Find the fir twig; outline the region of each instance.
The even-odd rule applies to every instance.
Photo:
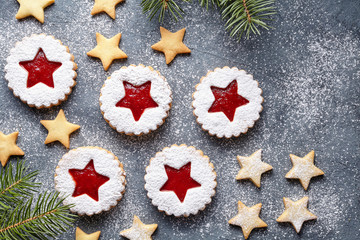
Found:
[[[12,164],[7,164],[6,167],[1,169],[0,174],[0,211],[3,211],[12,207],[16,205],[22,201],[24,197],[30,196],[37,190],[35,189],[41,185],[33,182],[39,171],[28,172],[28,170],[25,166],[25,161],[18,160],[16,165],[15,172],[14,171]]]
[[[207,10],[210,4],[211,7],[212,6],[220,6],[220,0],[199,0],[200,5],[203,7],[207,6],[206,7]]]
[[[234,37],[238,36],[239,41],[244,33],[245,33],[247,40],[252,32],[254,35],[260,35],[259,27],[269,30],[270,26],[264,21],[272,20],[268,17],[276,13],[274,4],[275,0],[221,0],[222,12],[223,19],[228,19],[226,23],[226,30],[230,31],[230,36]]]
[[[149,19],[152,20],[154,16],[158,14],[158,16],[159,22],[163,22],[164,17],[166,13],[170,13],[173,18],[177,21],[178,21],[179,16],[181,19],[184,12],[180,6],[174,1],[176,0],[142,0],[141,5],[143,8],[143,13],[148,14]],[[183,0],[181,1],[186,2],[191,1],[189,0]]]
[[[63,198],[58,199],[59,193],[45,193],[40,195],[36,203],[31,196],[30,200],[25,201],[13,209],[8,211],[0,217],[0,239],[12,240],[27,239],[47,239],[52,238],[65,231],[66,231],[73,221],[75,216],[69,213],[69,209],[72,205],[62,205]],[[32,209],[33,204],[34,208]]]

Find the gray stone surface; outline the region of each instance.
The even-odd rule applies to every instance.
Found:
[[[237,213],[236,203],[239,199],[248,205],[263,203],[261,218],[269,225],[267,229],[254,230],[250,239],[359,239],[359,118],[360,4],[359,0],[327,1],[306,0],[276,1],[278,13],[272,24],[275,29],[251,40],[238,42],[230,38],[224,30],[223,23],[216,9],[207,11],[199,7],[197,2],[183,5],[187,15],[179,23],[167,22],[162,25],[172,31],[186,27],[185,43],[193,52],[189,55],[180,55],[167,67],[162,53],[155,52],[149,47],[160,39],[159,24],[155,21],[149,22],[141,12],[140,1],[128,1],[117,6],[115,22],[105,14],[90,16],[93,0],[76,1],[60,0],[45,10],[45,25],[31,18],[19,21],[14,18],[18,8],[18,2],[1,0],[0,15],[0,130],[7,134],[16,130],[20,131],[18,144],[26,153],[25,157],[31,168],[40,170],[39,180],[43,183],[43,190],[54,190],[54,170],[60,158],[67,150],[59,143],[43,145],[47,130],[38,122],[42,119],[53,119],[61,108],[65,110],[68,120],[81,125],[81,130],[71,136],[71,148],[94,145],[108,149],[118,156],[124,164],[128,182],[125,196],[114,209],[106,213],[91,217],[81,217],[71,229],[58,239],[74,239],[75,225],[87,232],[102,230],[101,239],[121,239],[118,232],[131,226],[133,214],[137,215],[146,223],[159,223],[154,239],[243,239],[241,228],[231,226],[226,222]],[[53,109],[37,110],[29,107],[13,96],[4,78],[5,59],[16,42],[31,34],[43,32],[54,36],[68,45],[79,67],[77,85],[67,101]],[[182,143],[193,145],[208,155],[215,166],[218,176],[217,192],[211,204],[202,212],[188,218],[176,218],[159,213],[146,196],[143,177],[150,158],[164,147]],[[130,137],[119,134],[104,121],[99,109],[98,99],[100,89],[107,76],[120,67],[139,63],[152,66],[166,77],[173,91],[173,106],[169,117],[161,128],[149,135],[140,137]],[[261,118],[247,134],[234,139],[217,139],[202,131],[192,114],[191,97],[194,87],[208,70],[225,66],[234,66],[244,69],[258,80],[263,91],[264,103]],[[123,36],[119,47],[130,57],[125,61],[116,61],[106,73],[99,60],[87,57],[86,53],[96,45],[95,35],[97,31],[109,37],[121,32]],[[263,176],[261,190],[248,181],[237,182],[234,178],[239,168],[235,155],[249,155],[259,148],[263,148],[263,160],[274,167],[273,171]],[[290,224],[279,224],[275,220],[283,211],[282,196],[296,200],[306,195],[310,197],[309,209],[318,216],[318,220],[305,223],[300,234],[296,234]],[[289,181],[283,177],[291,167],[289,153],[303,156],[314,148],[316,155],[315,163],[326,175],[312,180],[308,191],[304,191],[298,181]]]

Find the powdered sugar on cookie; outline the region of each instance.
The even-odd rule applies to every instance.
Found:
[[[65,100],[70,93],[72,88],[77,83],[73,80],[76,78],[76,65],[73,61],[73,55],[69,53],[68,48],[52,36],[48,36],[44,34],[34,35],[25,38],[21,42],[17,42],[16,46],[10,51],[10,55],[7,59],[7,64],[5,68],[6,73],[5,77],[8,81],[9,88],[13,90],[15,96],[19,97],[24,102],[30,106],[34,106],[38,108],[49,107],[56,105]],[[53,87],[49,87],[41,82],[30,87],[28,85],[28,80],[29,72],[19,64],[21,62],[34,60],[41,48],[48,61],[59,63],[60,66],[52,73]]]
[[[104,149],[97,147],[83,147],[74,149],[65,154],[59,162],[57,169],[56,167],[55,183],[55,187],[63,196],[67,196],[64,201],[64,204],[75,204],[70,210],[79,214],[80,215],[90,215],[97,214],[103,211],[108,211],[111,207],[115,206],[122,197],[125,190],[125,173],[120,162],[119,161],[116,156]],[[81,170],[86,168],[91,160],[93,161],[93,165],[96,173],[106,177],[107,181],[100,186],[98,190],[98,201],[95,200],[87,194],[83,194],[74,197],[74,192],[77,184],[70,173],[72,169]]]
[[[200,84],[196,85],[196,90],[193,96],[193,100],[194,114],[197,118],[197,120],[204,130],[208,131],[210,135],[215,135],[218,137],[224,137],[229,138],[233,136],[238,136],[242,133],[246,133],[249,128],[253,127],[255,121],[259,119],[262,106],[263,99],[261,95],[262,91],[258,86],[258,82],[253,79],[252,75],[247,74],[244,70],[240,70],[236,68],[223,67],[222,69],[218,68],[210,72],[206,76],[202,78]],[[216,99],[212,91],[212,87],[224,89],[228,87],[236,79],[237,89],[237,94],[245,99],[246,103],[241,106],[237,107],[232,121],[222,111],[215,112],[208,112]]]
[[[215,194],[216,180],[216,174],[213,165],[209,162],[209,158],[203,155],[202,151],[197,150],[193,147],[189,147],[185,145],[174,145],[169,148],[164,148],[162,152],[158,152],[155,157],[151,159],[149,166],[146,169],[145,182],[146,180],[145,188],[148,192],[148,197],[152,199],[152,204],[158,207],[159,211],[165,211],[166,215],[184,216],[188,216],[191,214],[197,214],[199,210],[203,210],[207,204],[211,203],[211,197]],[[190,163],[191,166],[190,178],[199,184],[195,187],[189,188],[186,193],[185,197],[182,202],[174,191],[161,191],[161,188],[168,182],[169,178],[166,170],[166,166],[176,169],[180,169]]]

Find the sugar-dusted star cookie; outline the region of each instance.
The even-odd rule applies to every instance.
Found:
[[[98,231],[90,234],[87,234],[84,232],[78,227],[76,229],[76,240],[98,240],[100,236],[101,232],[102,231]]]
[[[261,175],[266,172],[272,169],[272,166],[268,164],[261,161],[261,154],[262,150],[260,149],[259,149],[250,156],[248,157],[241,156],[237,156],[238,161],[241,167],[241,168],[236,177],[236,180],[249,179],[258,187],[260,187],[261,183]]]
[[[41,120],[40,123],[48,130],[48,134],[44,144],[47,144],[56,141],[58,141],[62,143],[66,148],[69,148],[70,144],[70,139],[69,141],[70,134],[80,128],[80,126],[75,124],[68,122],[66,118],[63,110],[61,109],[58,114],[56,118],[53,120]]]
[[[134,218],[132,226],[130,229],[127,229],[120,232],[120,235],[127,238],[131,240],[140,240],[138,239],[145,240],[150,240],[152,239],[151,236],[157,228],[158,225],[156,224],[149,224],[149,225],[142,223],[140,219],[135,215],[134,214]]]
[[[104,36],[99,33],[96,33],[96,36],[97,46],[86,54],[89,56],[99,58],[102,62],[105,71],[107,71],[114,59],[122,59],[127,58],[127,55],[119,48],[119,44],[121,37],[121,33],[119,33],[113,37],[109,39],[105,38]]]
[[[248,207],[245,205],[240,201],[238,201],[238,213],[236,216],[229,220],[229,224],[240,226],[242,229],[245,239],[247,239],[254,228],[258,228],[267,227],[267,224],[261,219],[259,217],[260,212],[262,205],[263,204],[259,203],[251,207]]]
[[[184,37],[185,32],[185,28],[182,29],[174,33],[173,33],[162,27],[160,27],[161,41],[151,46],[152,49],[163,52],[165,55],[166,63],[168,64],[174,59],[177,54],[186,53],[191,53],[191,50],[182,42]]]
[[[94,15],[103,12],[107,13],[110,17],[114,19],[116,18],[116,14],[115,9],[116,5],[125,0],[95,0],[95,3],[91,12],[91,15]]]
[[[8,135],[3,134],[0,130],[0,161],[3,167],[4,166],[5,166],[10,156],[15,155],[24,155],[24,153],[16,144],[16,142],[18,135],[19,132],[14,132]]]
[[[42,23],[44,23],[44,8],[48,7],[49,6],[55,2],[55,0],[17,0],[20,5],[20,7],[16,15],[16,19],[22,19],[31,16],[35,17],[36,19]]]
[[[308,187],[311,179],[311,178],[317,176],[324,175],[324,172],[318,168],[314,165],[314,152],[312,149],[312,151],[302,158],[292,154],[290,154],[291,161],[293,165],[292,169],[287,173],[285,177],[287,178],[294,179],[299,179],[301,184],[306,191]]]
[[[280,215],[276,221],[279,222],[289,222],[292,224],[295,229],[297,233],[299,233],[304,222],[310,220],[317,219],[317,216],[312,213],[307,209],[308,202],[308,198],[307,196],[295,202],[292,201],[288,198],[283,197],[283,200],[285,208],[284,212]]]

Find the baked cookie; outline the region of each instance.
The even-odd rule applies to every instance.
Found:
[[[17,0],[20,5],[19,9],[15,17],[17,19],[22,19],[27,17],[32,16],[38,20],[39,22],[44,23],[44,9],[49,6],[55,2],[55,0],[35,0],[37,1],[31,0]]]
[[[148,191],[147,196],[152,200],[152,204],[158,207],[159,211],[165,211],[166,215],[183,216],[187,217],[191,214],[196,214],[201,210],[205,209],[206,205],[210,203],[212,197],[215,193],[215,188],[217,184],[216,179],[216,175],[213,164],[209,162],[209,158],[203,154],[203,152],[192,147],[190,147],[184,145],[172,145],[170,148],[166,147],[162,151],[157,153],[150,161],[150,165],[146,167],[145,183],[145,189]]]
[[[83,231],[78,227],[76,229],[76,240],[98,240],[100,236],[101,232],[102,231],[93,232],[95,233],[88,234]]]
[[[89,215],[97,214],[103,211],[108,211],[110,208],[115,206],[122,197],[125,190],[126,179],[122,164],[115,155],[108,151],[99,147],[81,147],[72,150],[65,154],[59,162],[55,172],[55,188],[62,196],[66,196],[63,204],[74,204],[71,211],[80,215]]]
[[[116,13],[115,8],[118,3],[125,1],[123,0],[95,0],[95,3],[91,12],[91,15],[94,15],[103,12],[107,13],[112,19],[115,19],[116,17]]]
[[[100,108],[106,121],[115,129],[120,133],[124,133],[128,135],[139,135],[148,133],[162,125],[170,109],[172,100],[171,95],[171,90],[166,80],[159,72],[155,71],[150,67],[130,65],[129,67],[123,67],[119,70],[115,71],[106,81],[101,90],[100,99]]]
[[[13,94],[31,107],[42,108],[48,108],[60,104],[60,102],[66,100],[76,82],[75,83],[77,65],[73,62],[74,56],[69,53],[68,47],[62,45],[61,40],[56,40],[53,36],[49,36],[44,34],[34,35],[24,38],[21,42],[17,42],[14,48],[10,50],[10,55],[7,59],[7,65],[4,67],[6,72],[5,77],[8,81],[8,87],[13,90]]]
[[[10,156],[14,155],[23,156],[24,154],[24,152],[18,147],[16,143],[19,132],[17,131],[7,135],[0,131],[0,161],[3,167],[5,166],[8,161],[10,157]]]
[[[131,240],[152,240],[151,235],[154,233],[158,226],[158,224],[144,224],[135,214],[134,217],[133,223],[131,228],[127,229],[124,230],[120,232],[120,235],[127,238]]]
[[[247,74],[244,70],[240,70],[236,68],[225,67],[221,69],[217,68],[213,71],[209,71],[205,77],[201,78],[200,83],[196,86],[196,90],[193,95],[193,100],[192,105],[194,109],[193,113],[197,118],[197,122],[202,126],[203,130],[208,131],[210,135],[215,135],[219,138],[225,137],[228,138],[235,136],[236,137],[242,133],[246,133],[249,128],[253,127],[255,121],[259,119],[262,106],[263,99],[261,95],[262,91],[258,86],[258,82],[253,79],[252,75]]]

